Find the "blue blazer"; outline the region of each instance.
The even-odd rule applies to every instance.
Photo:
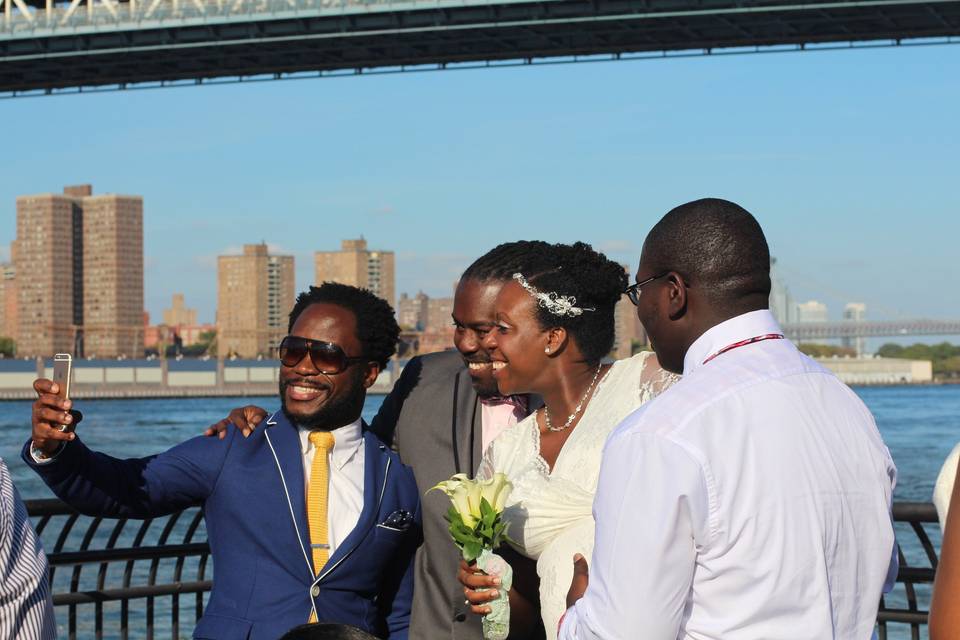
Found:
[[[307,621],[314,607],[319,621],[352,624],[382,638],[407,639],[413,587],[413,557],[421,538],[419,494],[411,470],[364,425],[363,450],[365,457],[364,505],[356,526],[331,557],[318,577],[313,570],[305,501],[303,464],[298,430],[278,410],[246,439],[230,428],[226,438],[196,437],[153,457],[123,460],[89,450],[78,438],[64,447],[51,463],[36,465],[26,444],[21,456],[59,497],[83,514],[111,517],[151,518],[194,506],[202,506],[214,565],[214,582],[208,605],[194,632],[194,639],[276,639],[289,629]]]

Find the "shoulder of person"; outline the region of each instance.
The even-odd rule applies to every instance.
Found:
[[[453,349],[418,356],[411,361],[412,364],[415,360],[419,361],[422,373],[420,374],[425,378],[429,378],[446,376],[465,368],[463,358],[457,350]]]
[[[377,433],[371,430],[369,425],[364,422],[363,434],[363,438],[372,440],[376,446],[380,456],[384,461],[389,460],[392,468],[402,468],[412,473],[409,467],[402,462],[399,454],[395,451],[382,440]]]
[[[381,448],[382,455],[390,461],[390,481],[401,486],[403,492],[410,497],[415,497],[419,503],[419,491],[412,468],[402,462],[400,456],[389,447]]]
[[[405,387],[409,388],[428,386],[439,384],[447,384],[452,385],[454,379],[458,372],[466,368],[462,356],[456,350],[450,350],[413,357],[404,367],[400,375],[400,379]]]

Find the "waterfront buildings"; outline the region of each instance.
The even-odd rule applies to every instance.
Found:
[[[2,263],[0,267],[0,337],[15,338],[17,333],[17,319],[15,267],[12,263]]]
[[[93,195],[91,185],[64,187],[64,194],[43,194],[17,197],[17,236],[12,249],[14,269],[22,277],[16,278],[17,353],[21,356],[48,356],[58,352],[72,352],[75,356],[134,357],[142,355],[143,333],[143,201],[141,197],[111,194]]]
[[[197,310],[186,307],[184,295],[180,293],[173,293],[171,307],[163,310],[163,322],[157,325],[149,325],[149,314],[145,312],[145,322],[144,347],[149,351],[158,351],[165,347],[189,347],[197,344],[204,340],[209,343],[209,333],[216,333],[217,327],[213,324],[197,324]]]
[[[781,325],[790,324],[797,321],[797,306],[792,297],[788,288],[782,278],[778,267],[776,258],[771,257],[771,268],[770,272],[771,282],[771,291],[769,301],[770,310]]]
[[[280,341],[286,335],[289,316],[295,301],[294,257],[287,255],[270,255],[266,243],[244,245],[242,255],[218,256],[218,281],[217,312],[218,352],[221,357],[235,357],[247,358],[272,356]]]
[[[415,331],[423,331],[428,313],[429,296],[420,291],[413,298],[409,297],[407,293],[401,293],[400,297],[397,302],[396,311],[397,321],[401,329]]]
[[[454,326],[452,321],[453,297],[432,298],[422,292],[411,298],[405,293],[401,294],[396,307],[398,324],[405,330],[405,339],[415,344],[415,353],[422,354],[453,348]]]
[[[828,322],[828,308],[825,304],[815,300],[797,304],[797,322],[802,323],[824,323]]]
[[[340,251],[315,251],[315,283],[319,284],[325,281],[332,281],[368,289],[395,306],[395,257],[393,251],[369,250],[365,238],[342,240]]]
[[[916,360],[893,358],[869,357],[834,357],[832,358],[817,358],[818,362],[835,373],[844,383],[852,385],[869,384],[878,384],[887,385],[891,384],[930,383],[933,379],[932,362],[928,360]]]
[[[173,293],[171,307],[163,310],[163,324],[168,326],[197,325],[197,313],[195,309],[186,308],[184,294],[180,293]]]
[[[866,320],[866,305],[862,303],[853,302],[846,304],[843,314],[843,321],[855,321],[857,322]],[[865,351],[865,338],[860,337],[854,338],[841,338],[842,347],[853,348],[858,357],[863,355]]]
[[[612,356],[617,359],[629,358],[633,352],[633,346],[635,342],[645,344],[647,340],[642,326],[637,316],[637,310],[627,296],[622,296],[615,308],[615,341]],[[628,278],[628,282],[631,282],[629,265],[622,264]]]

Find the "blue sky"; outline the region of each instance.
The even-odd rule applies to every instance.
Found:
[[[125,92],[0,101],[0,259],[15,235],[16,195],[59,191],[64,184],[92,182],[96,191],[141,194],[145,201],[146,306],[155,320],[177,290],[205,321],[213,321],[216,301],[215,256],[263,240],[296,258],[299,289],[312,282],[314,250],[338,249],[341,238],[365,236],[371,247],[397,252],[398,291],[448,295],[460,269],[496,243],[521,238],[591,242],[614,258],[635,266],[645,232],[672,206],[705,195],[737,200],[759,218],[794,297],[827,301],[835,318],[848,300],[866,301],[870,318],[920,317],[960,318],[960,188],[960,83],[960,46],[932,46],[489,69]]]

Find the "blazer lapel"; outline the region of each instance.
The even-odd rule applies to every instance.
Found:
[[[456,392],[455,425],[451,428],[455,431],[456,455],[459,471],[473,477],[476,472],[482,456],[482,420],[481,407],[475,390],[464,367],[457,374],[456,378],[457,394]]]
[[[388,456],[382,455],[386,447],[376,436],[369,432],[365,422],[363,428],[364,482],[364,498],[363,507],[356,525],[346,538],[336,549],[315,581],[323,580],[341,562],[349,556],[364,538],[368,532],[375,524],[386,479],[390,460]]]
[[[299,536],[300,545],[312,577],[314,574],[310,549],[310,536],[306,511],[305,484],[302,454],[299,435],[296,427],[290,423],[279,410],[268,418],[265,435],[276,461],[296,532]]]

